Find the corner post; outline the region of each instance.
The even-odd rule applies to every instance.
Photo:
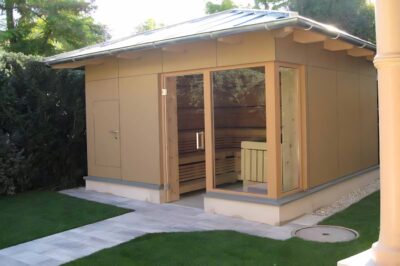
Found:
[[[267,168],[268,198],[274,199],[278,199],[282,192],[281,186],[282,182],[281,159],[281,132],[280,109],[279,70],[277,64],[274,62],[268,62],[266,65],[266,95],[267,139],[267,163],[266,161]]]

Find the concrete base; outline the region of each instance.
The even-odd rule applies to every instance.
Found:
[[[370,249],[363,252],[343,260],[339,261],[337,265],[340,266],[376,266],[375,262],[373,260],[372,253]]]
[[[115,195],[137,200],[145,201],[155,203],[161,203],[165,202],[164,194],[163,190],[159,190],[150,188],[130,186],[119,184],[115,184],[108,182],[95,181],[91,180],[86,180],[86,190],[91,190],[99,192],[108,193]]]
[[[213,213],[220,214],[228,216],[241,218],[257,222],[264,223],[271,225],[279,225],[281,224],[279,212],[281,207],[272,205],[232,200],[210,197],[206,196],[204,199],[204,210],[209,213]]]
[[[365,186],[373,182],[379,178],[379,171],[375,170],[362,173],[343,178],[310,190],[277,200],[273,200],[265,198],[257,198],[249,196],[226,194],[222,192],[212,192],[206,194],[204,202],[205,212],[214,213],[246,219],[253,221],[265,223],[272,225],[281,225],[305,214],[310,213],[319,208],[330,205],[344,196],[355,190]]]

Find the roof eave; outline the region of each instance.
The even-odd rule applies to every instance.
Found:
[[[343,32],[332,31],[314,21],[300,17],[291,17],[282,19],[251,25],[226,29],[217,31],[191,35],[148,43],[99,52],[77,56],[68,56],[64,58],[54,59],[50,57],[44,59],[44,62],[48,65],[53,65],[81,61],[98,57],[114,55],[118,53],[129,51],[136,51],[160,48],[179,43],[185,43],[202,40],[207,40],[214,39],[230,35],[249,32],[266,30],[269,31],[278,29],[289,26],[295,26],[321,33],[326,35],[333,39],[342,40],[361,48],[365,48],[373,51],[377,51],[375,45],[351,35]]]

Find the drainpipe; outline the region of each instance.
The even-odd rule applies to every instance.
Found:
[[[399,13],[400,7],[400,0],[376,0],[377,55],[375,58],[374,63],[378,71],[379,93],[380,139],[380,162],[381,184],[381,210],[380,231],[379,240],[372,247],[373,258],[377,265],[387,266],[388,265],[400,265],[400,27],[400,17]]]

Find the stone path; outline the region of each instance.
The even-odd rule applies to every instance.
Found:
[[[0,250],[0,264],[9,266],[18,265],[59,265],[89,255],[93,253],[128,241],[148,233],[220,230],[232,230],[252,235],[280,240],[290,239],[293,231],[303,227],[315,225],[335,212],[329,212],[324,215],[317,213],[305,215],[283,226],[273,226],[215,214],[206,213],[195,204],[189,200],[182,205],[176,204],[154,204],[125,198],[108,194],[91,191],[87,191],[83,188],[62,191],[61,193],[75,197],[134,210],[133,212],[49,236]],[[367,193],[357,193],[361,195],[358,199],[377,189],[373,183],[373,189],[366,189]]]
[[[253,235],[283,240],[290,238],[293,230],[319,222],[321,217],[309,215],[298,220],[280,227],[277,227],[259,223],[207,213],[200,209],[170,204],[161,205],[138,201],[103,193],[93,192],[80,188],[63,191],[62,193],[72,196],[93,201],[104,203],[135,210],[134,212],[129,213],[102,221],[35,240],[0,250],[0,264],[9,266],[18,265],[59,265],[91,254],[97,251],[117,245],[148,233],[167,232],[202,231],[209,230],[233,230]]]

